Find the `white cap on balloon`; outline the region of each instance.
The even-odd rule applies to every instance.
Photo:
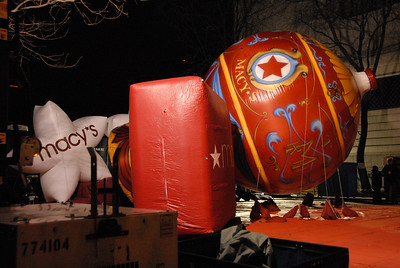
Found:
[[[361,72],[354,72],[352,73],[358,88],[361,96],[362,96],[367,92],[370,90],[373,90],[377,88],[377,82],[373,73],[371,69],[367,68],[365,71]]]

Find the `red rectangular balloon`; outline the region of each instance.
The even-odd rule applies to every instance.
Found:
[[[234,166],[231,127],[228,110],[223,100],[206,85],[200,77],[182,77],[134,84],[130,88],[130,139],[133,193],[135,207],[143,208],[178,211],[178,231],[179,235],[207,233],[218,231],[230,220],[234,218],[236,209],[234,179]]]

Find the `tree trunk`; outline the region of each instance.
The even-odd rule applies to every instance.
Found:
[[[364,95],[361,104],[361,130],[359,142],[357,150],[357,159],[358,171],[361,184],[361,188],[363,192],[371,190],[371,186],[368,178],[368,174],[365,165],[364,155],[368,129],[368,110],[370,99],[370,91]]]

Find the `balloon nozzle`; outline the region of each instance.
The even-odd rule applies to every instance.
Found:
[[[362,96],[367,92],[370,90],[374,90],[378,87],[377,82],[375,76],[372,71],[371,69],[367,68],[365,71],[361,72],[357,72],[353,73],[354,78],[361,95]]]

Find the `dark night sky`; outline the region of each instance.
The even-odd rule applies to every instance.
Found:
[[[58,43],[56,48],[70,52],[74,58],[83,57],[76,68],[55,68],[46,66],[37,60],[31,58],[27,63],[26,68],[28,76],[28,81],[22,89],[12,89],[9,94],[9,121],[23,123],[29,125],[27,114],[32,115],[34,105],[43,105],[49,100],[53,101],[63,109],[72,120],[85,116],[96,115],[108,116],[118,113],[128,113],[128,107],[129,78],[128,54],[129,40],[127,36],[129,25],[127,20],[109,21],[94,27],[85,26],[81,23],[71,27],[69,35],[60,46]],[[19,72],[15,68],[10,68],[11,84]],[[50,44],[49,50],[54,49]]]
[[[189,59],[193,48],[197,48],[195,41],[199,36],[193,38],[192,33],[198,33],[203,46],[207,46],[208,57],[204,60],[208,67],[228,45],[218,40],[220,36],[215,32],[203,32],[198,30],[205,28],[198,22],[192,23],[200,28],[194,29],[181,29],[177,31],[177,25],[181,25],[183,20],[190,16],[171,14],[175,10],[166,11],[164,7],[158,7],[153,3],[145,2],[138,6],[132,6],[129,10],[129,16],[115,21],[105,21],[94,27],[85,26],[82,22],[72,25],[67,39],[58,47],[72,52],[75,57],[84,56],[78,66],[71,69],[59,69],[48,67],[36,60],[30,60],[28,65],[29,85],[19,89],[12,89],[9,95],[9,121],[31,125],[32,115],[34,105],[43,105],[49,100],[53,101],[63,109],[72,120],[85,116],[99,115],[104,116],[110,116],[119,113],[128,113],[129,107],[129,86],[134,83],[180,76],[196,74],[202,76],[205,70],[192,65],[188,68],[188,63],[182,63],[184,58]],[[207,24],[213,20],[217,25],[221,15],[218,11],[208,12],[204,9],[193,10],[208,14]],[[18,75],[11,67],[10,72],[11,81]],[[213,1],[204,1],[206,8]]]

